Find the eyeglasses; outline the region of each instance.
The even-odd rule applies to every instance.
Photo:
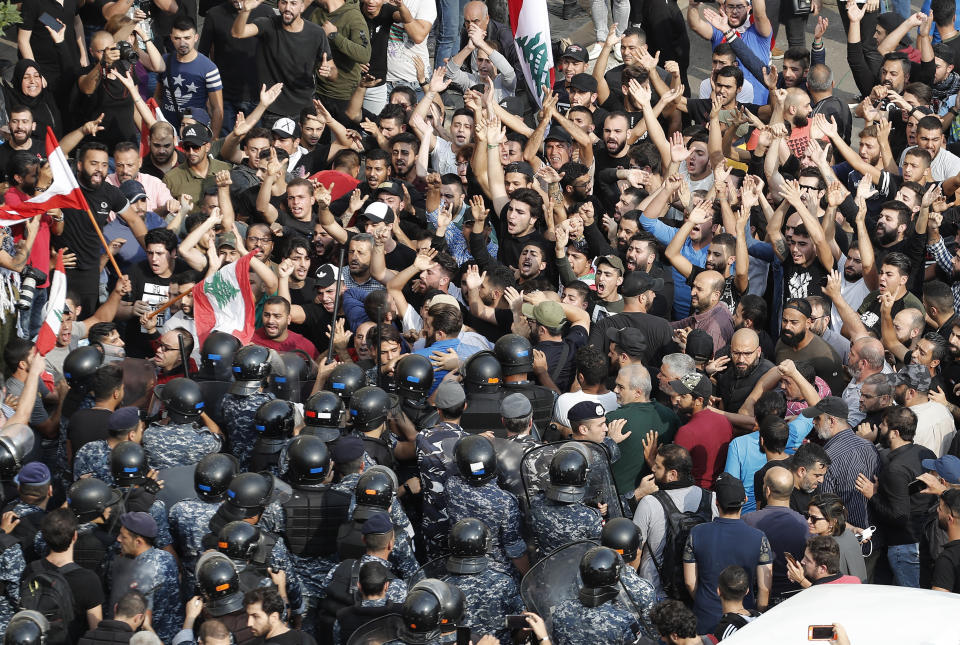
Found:
[[[801,192],[805,192],[809,191],[814,192],[821,190],[816,186],[813,186],[799,185],[799,189]]]
[[[193,150],[199,150],[204,146],[202,145],[198,145],[187,143],[182,143],[182,145],[183,149],[188,151]]]
[[[862,391],[861,390],[860,396],[861,398],[866,399],[870,399],[879,398],[880,396],[881,395],[872,394],[868,394]]]
[[[167,345],[161,343],[161,347],[164,353],[171,352],[175,352],[179,351],[179,347],[171,347]]]
[[[815,524],[820,521],[825,521],[826,519],[824,516],[820,516],[809,513],[801,513],[809,522]]]
[[[742,352],[733,351],[731,354],[734,358],[746,358],[756,352],[760,347],[748,351]]]

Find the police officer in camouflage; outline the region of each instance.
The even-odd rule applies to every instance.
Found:
[[[251,454],[249,469],[254,472],[260,472],[267,471],[274,475],[279,475],[279,461],[281,452],[293,437],[295,426],[295,410],[293,404],[286,400],[276,399],[262,404],[255,413],[253,423],[258,435]]]
[[[454,448],[454,460],[457,472],[451,475],[446,485],[446,501],[451,523],[470,517],[479,519],[487,525],[492,535],[491,556],[491,567],[509,575],[515,575],[514,566],[521,574],[529,568],[527,548],[522,536],[522,519],[517,497],[497,486],[498,462],[494,446],[485,436],[469,435],[459,439]]]
[[[417,459],[421,483],[423,516],[421,526],[424,543],[428,558],[433,559],[447,554],[447,535],[450,527],[445,490],[452,465],[452,450],[444,450],[443,443],[453,444],[467,434],[459,424],[466,408],[466,397],[463,387],[458,383],[446,380],[437,387],[434,398],[440,420],[436,426],[418,434],[416,441]]]
[[[563,600],[554,609],[553,618],[552,641],[554,645],[580,645],[584,643],[617,643],[634,642],[637,638],[638,627],[635,614],[615,602],[621,590],[619,575],[621,560],[618,554],[609,548],[597,546],[587,551],[580,561],[579,568],[582,584],[577,597]]]
[[[152,611],[152,626],[162,640],[169,642],[181,628],[184,619],[183,606],[179,600],[180,588],[176,560],[170,553],[154,548],[153,543],[157,535],[157,524],[147,512],[127,512],[120,517],[121,530],[117,538],[124,558],[116,558],[111,565],[111,607],[131,588],[135,588],[145,595]]]
[[[139,415],[139,410],[132,406],[119,408],[108,416],[107,428],[109,435],[107,439],[88,442],[79,449],[74,458],[73,467],[74,481],[85,475],[90,475],[104,481],[109,485],[113,485],[113,477],[110,471],[109,455],[114,446],[123,441],[129,441],[140,443],[143,437],[144,427]]]
[[[493,352],[486,350],[474,354],[469,357],[463,367],[463,380],[467,403],[467,408],[464,412],[461,421],[462,426],[465,431],[473,433],[495,430],[499,427],[500,403],[504,395],[502,389],[502,367]]]
[[[501,365],[503,374],[503,389],[505,393],[518,392],[529,398],[534,412],[534,424],[541,435],[546,431],[551,419],[556,396],[554,391],[529,380],[529,376],[533,369],[533,347],[528,339],[516,334],[506,334],[498,339],[494,347],[494,352]]]
[[[433,383],[434,372],[432,364],[427,357],[416,354],[409,354],[400,358],[395,367],[394,374],[401,410],[413,424],[418,432],[436,425],[440,421],[435,407],[430,404],[427,398]]]
[[[580,540],[596,540],[600,536],[603,520],[601,510],[583,504],[586,489],[588,465],[587,458],[581,451],[572,447],[558,450],[551,460],[549,467],[549,485],[544,492],[538,493],[531,500],[530,521],[540,557],[567,543]]]
[[[390,396],[381,388],[374,386],[368,386],[355,391],[350,399],[349,411],[354,433],[363,440],[365,451],[376,464],[384,465],[392,469],[397,465],[393,450],[397,443],[397,437],[390,429],[388,422],[388,413],[393,406]]]
[[[377,562],[390,569],[389,556],[395,545],[395,535],[392,522],[387,514],[383,512],[375,512],[363,523],[362,532],[366,550],[357,563],[351,559],[345,560],[328,573],[322,584],[325,595],[331,592],[331,587],[335,580],[350,579],[349,571],[356,565],[357,569],[367,562]],[[389,584],[386,597],[386,601],[399,603],[403,601],[407,593],[406,583],[401,579],[392,579]],[[353,589],[348,588],[349,595],[353,595]],[[348,574],[343,577],[344,571]]]
[[[198,558],[203,551],[203,537],[209,530],[209,522],[226,496],[227,489],[232,479],[237,473],[237,462],[233,456],[220,453],[215,453],[204,456],[196,465],[194,473],[194,488],[197,494],[197,499],[186,499],[178,502],[171,507],[168,516],[170,531],[180,555],[185,589],[193,590],[195,582],[194,578]]]
[[[8,624],[16,612],[20,599],[20,580],[26,566],[22,548],[17,539],[12,533],[15,523],[13,512],[4,513],[0,525],[0,582],[0,638],[4,633]]]
[[[174,554],[167,516],[167,510],[163,501],[156,499],[156,494],[160,489],[158,482],[150,477],[143,448],[137,443],[130,441],[117,443],[112,450],[110,456],[110,466],[113,481],[124,497],[124,508],[128,511],[140,511],[149,513],[156,523],[157,531],[153,544],[157,548],[166,550]]]
[[[107,524],[110,519],[115,506],[121,499],[120,493],[100,480],[93,478],[87,478],[76,481],[67,492],[68,507],[75,515],[79,523],[77,540],[74,546],[74,560],[78,565],[91,570],[103,577],[107,556],[117,546],[115,537],[107,530]],[[35,549],[40,553],[46,549],[41,537],[38,533]]]
[[[302,616],[305,608],[302,590],[302,582],[294,567],[284,543],[278,536],[257,526],[239,520],[227,523],[218,533],[216,547],[220,553],[231,559],[238,572],[240,587],[245,592],[261,587],[273,585],[277,587],[287,600],[291,611]],[[200,556],[199,563],[203,563],[207,553]]]
[[[447,582],[457,587],[464,593],[466,601],[466,624],[476,633],[493,634],[504,643],[510,642],[510,635],[504,624],[504,615],[522,613],[523,607],[518,585],[513,577],[491,569],[487,552],[490,541],[490,531],[484,523],[474,517],[459,520],[451,529],[449,539],[450,555],[446,558]]]
[[[152,423],[143,433],[142,443],[150,467],[157,470],[194,464],[206,454],[220,451],[222,440],[219,428],[203,412],[203,396],[197,383],[188,378],[175,378],[163,385],[160,396],[165,408],[166,424]]]
[[[641,544],[639,528],[629,518],[613,518],[604,525],[600,538],[600,544],[617,552],[621,557],[625,565],[620,568],[620,581],[633,603],[633,607],[628,607],[629,611],[635,609],[640,611],[640,626],[645,636],[656,642],[660,638],[659,634],[651,619],[651,613],[656,603],[656,591],[651,582],[643,578],[638,574],[641,558]]]
[[[224,430],[229,442],[231,452],[238,460],[241,470],[248,470],[251,453],[257,437],[254,421],[254,416],[261,405],[276,398],[273,393],[265,390],[267,379],[271,372],[271,350],[257,345],[249,345],[238,350],[234,356],[233,367],[235,380],[231,385],[229,391],[222,399],[222,413],[224,421]]]

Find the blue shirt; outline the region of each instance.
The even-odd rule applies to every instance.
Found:
[[[121,267],[129,266],[146,260],[146,255],[144,250],[137,241],[131,230],[121,218],[118,217],[103,227],[103,233],[108,242],[118,238],[124,238],[126,242],[115,255]],[[166,221],[153,211],[148,211],[144,219],[147,231],[166,227]]]
[[[455,350],[458,356],[462,361],[468,358],[475,353],[483,350],[485,348],[465,344],[459,338],[438,341],[427,347],[415,350],[413,353],[430,358],[432,353],[437,352],[445,352],[452,348]],[[435,370],[433,384],[430,390],[430,395],[436,389],[443,378],[450,370]]]
[[[933,44],[938,44],[942,40],[938,30],[936,24],[931,24],[931,32],[933,35]],[[931,9],[932,0],[924,0],[920,11],[925,14],[929,13]],[[954,28],[960,31],[960,3],[957,6],[957,13],[955,16]]]
[[[167,71],[161,75],[161,107],[165,117],[175,125],[179,124],[183,110],[187,108],[197,108],[207,111],[207,101],[209,94],[222,90],[222,86],[219,69],[209,58],[199,53],[192,61],[185,63],[179,62],[174,54],[168,54],[164,56]]]
[[[691,303],[691,289],[687,282],[687,278],[675,269],[671,268],[674,280],[674,318],[679,320],[689,315]],[[642,227],[663,244],[667,246],[679,230],[659,220],[643,216],[638,219]],[[708,256],[709,246],[696,250],[688,237],[681,248],[681,255],[697,267],[704,267]]]
[[[765,66],[770,64],[770,56],[771,36],[764,37],[760,35],[752,21],[752,15],[750,16],[751,24],[744,32],[740,33],[740,37],[743,42],[760,60]],[[755,77],[745,65],[739,65],[745,81],[750,83],[754,89],[754,103],[760,105],[766,104],[769,98],[769,92],[762,80]],[[711,50],[725,40],[722,32],[713,27],[713,34],[711,40]]]

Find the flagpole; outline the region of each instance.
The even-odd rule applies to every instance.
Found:
[[[123,274],[120,269],[110,249],[110,246],[105,239],[103,234],[84,196],[84,202],[86,207],[86,211],[95,230],[102,244],[108,258],[118,277],[122,278]]]
[[[340,292],[343,281],[343,273],[345,260],[346,246],[341,246],[339,264],[337,276],[335,296],[331,322],[329,342],[325,364],[329,364],[333,362],[334,346],[334,340],[337,318],[339,312]]]
[[[179,301],[187,295],[192,293],[195,288],[202,283],[198,283],[190,289],[182,292],[174,298],[169,300],[159,308],[147,314],[147,319],[152,319],[160,314]]]

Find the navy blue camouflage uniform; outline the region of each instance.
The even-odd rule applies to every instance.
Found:
[[[137,565],[137,576],[133,583],[146,597],[153,614],[152,624],[158,636],[165,642],[170,642],[181,628],[184,620],[184,607],[180,600],[180,591],[177,566],[175,559],[171,554],[156,548],[150,548],[136,557]]]
[[[25,569],[26,564],[20,544],[13,544],[5,549],[0,554],[0,599],[0,640],[2,638],[8,623],[16,612],[20,599],[20,580]]]
[[[151,424],[143,433],[142,445],[150,468],[158,470],[195,464],[207,454],[219,452],[222,444],[222,438],[204,426],[193,423],[177,424],[169,423],[165,425]]]
[[[421,483],[423,516],[421,525],[423,538],[428,557],[432,559],[448,553],[447,538],[451,525],[448,514],[445,490],[452,464],[452,458],[442,450],[440,443],[445,440],[456,440],[467,435],[458,424],[443,422],[433,428],[419,433],[416,439],[416,451]]]
[[[598,540],[602,529],[602,517],[598,509],[579,503],[563,503],[548,499],[542,491],[531,500],[530,523],[540,556],[544,556],[559,547],[570,542],[582,540]]]
[[[224,421],[225,434],[229,438],[231,453],[238,458],[240,472],[248,469],[250,455],[258,437],[254,422],[255,413],[261,405],[277,398],[272,392],[258,392],[247,395],[240,395],[228,393],[222,398],[222,413]]]
[[[632,642],[637,639],[634,633],[637,617],[614,602],[607,602],[597,607],[586,607],[577,598],[564,600],[557,605],[553,613],[552,645],[582,645],[586,643],[617,643]]]
[[[650,617],[651,611],[657,602],[656,590],[651,582],[641,577],[631,565],[623,565],[620,572],[620,581],[635,607],[626,607],[630,612],[639,611],[641,620],[640,627],[645,636],[655,641],[659,640],[659,634]],[[622,599],[618,598],[616,602],[620,603]]]
[[[466,600],[464,617],[465,623],[473,632],[481,634],[493,634],[503,643],[510,643],[510,633],[505,627],[504,616],[511,614],[520,614],[524,609],[518,586],[513,577],[488,568],[475,574],[450,575],[445,581],[459,588],[464,594]]]
[[[107,440],[96,440],[85,444],[78,450],[74,458],[73,467],[73,477],[75,481],[88,474],[113,486],[113,479],[110,466],[110,457],[111,449],[108,444]]]
[[[466,518],[475,518],[481,520],[489,529],[493,544],[490,551],[490,566],[496,570],[509,575],[515,575],[515,569],[510,561],[526,554],[526,548],[521,529],[522,519],[518,501],[514,495],[498,487],[495,481],[489,481],[479,486],[473,486],[458,475],[451,475],[446,486],[447,505],[450,525]]]
[[[174,541],[181,560],[181,567],[184,573],[183,586],[186,596],[190,596],[195,586],[195,568],[200,555],[204,550],[202,544],[203,538],[209,531],[209,522],[220,506],[220,502],[208,502],[198,499],[187,499],[178,502],[171,507],[168,516],[169,527],[171,536]]]

